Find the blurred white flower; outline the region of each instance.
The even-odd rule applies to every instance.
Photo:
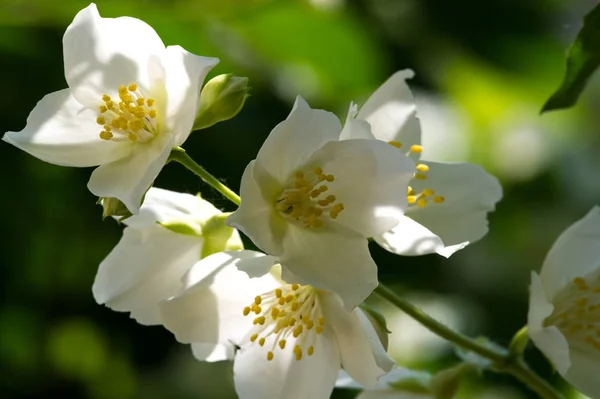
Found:
[[[99,166],[93,172],[87,187],[98,197],[113,197],[122,201],[132,213],[137,213],[143,196],[163,167],[172,148],[180,146],[187,138],[192,128],[198,107],[200,89],[206,75],[219,59],[195,56],[178,46],[165,46],[154,30],[144,22],[131,17],[101,18],[94,3],[78,13],[66,31],[63,40],[65,76],[69,88],[45,96],[29,115],[26,126],[21,132],[7,132],[2,139],[44,161],[59,165],[80,167]]]
[[[127,225],[120,241],[100,265],[92,288],[94,297],[98,303],[105,304],[113,310],[130,312],[132,317],[142,324],[152,325],[161,323],[158,302],[174,295],[180,290],[182,276],[201,258],[215,252],[244,248],[238,232],[224,224],[224,219],[221,212],[208,202],[196,196],[168,191],[152,187],[147,193],[139,214],[126,219],[123,223]]]
[[[391,252],[402,255],[421,255],[435,252],[447,257],[469,244],[482,238],[488,232],[487,213],[494,210],[496,202],[502,197],[502,189],[497,179],[487,173],[479,166],[466,163],[450,163],[419,160],[423,148],[421,144],[421,127],[416,115],[416,107],[410,90],[405,80],[414,76],[411,70],[404,70],[396,73],[374,92],[357,114],[355,108],[351,107],[349,117],[367,121],[371,126],[374,137],[398,149],[402,156],[410,157],[417,163],[415,175],[406,194],[409,206],[405,214],[400,216],[398,225],[384,234],[372,236],[382,247]],[[343,138],[369,138],[360,131],[355,130]]]
[[[562,233],[550,250],[544,262],[539,276],[533,271],[532,276],[528,321],[528,330],[530,338],[552,363],[561,375],[578,390],[593,398],[600,397],[600,380],[598,376],[600,369],[600,207],[595,206],[585,217],[575,223]]]
[[[246,168],[241,181],[241,207],[228,218],[228,224],[244,232],[263,251],[276,258],[283,268],[283,278],[292,283],[306,284],[331,291],[341,297],[348,311],[361,303],[377,285],[377,267],[369,254],[367,238],[380,235],[396,226],[406,208],[406,189],[414,171],[414,162],[406,157],[399,157],[393,147],[376,140],[340,140],[340,136],[370,136],[368,124],[350,118],[343,130],[337,117],[327,111],[311,109],[299,96],[288,118],[273,129],[254,160]]]
[[[340,366],[364,386],[376,386],[379,377],[387,373],[395,364],[388,356],[367,316],[358,308],[348,312],[335,294],[306,285],[289,284],[279,278],[276,267],[271,270],[274,258],[254,251],[238,251],[214,254],[200,261],[185,275],[181,292],[160,305],[165,327],[174,333],[178,341],[198,345],[205,349],[213,347],[218,351],[224,348],[229,350],[216,357],[208,350],[203,351],[213,359],[203,359],[197,351],[195,356],[202,360],[218,360],[234,357],[234,382],[239,397],[243,399],[298,399],[302,398],[321,399],[330,398]]]

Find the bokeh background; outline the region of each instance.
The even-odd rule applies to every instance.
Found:
[[[576,108],[539,116],[540,107],[558,84],[564,70],[564,52],[581,26],[581,17],[597,2],[589,0],[304,0],[98,0],[102,16],[132,15],[151,24],[167,44],[179,44],[192,52],[222,59],[212,75],[231,72],[250,78],[253,94],[238,117],[192,135],[184,146],[194,158],[236,190],[244,166],[253,158],[270,129],[287,116],[296,94],[304,96],[312,106],[330,109],[344,118],[350,101],[360,102],[397,69],[410,68],[417,73],[412,82],[424,130],[425,159],[478,162],[501,179],[506,195],[490,218],[490,234],[447,260],[435,255],[413,258],[396,257],[373,245],[372,253],[380,266],[380,279],[449,325],[472,336],[485,335],[504,346],[526,320],[529,272],[538,269],[557,234],[600,201],[600,112],[600,79],[593,79]],[[101,209],[85,186],[91,170],[48,165],[3,142],[0,146],[0,206],[2,218],[0,248],[0,399],[63,397],[99,399],[234,398],[230,363],[203,364],[193,359],[188,347],[175,342],[170,333],[159,327],[141,327],[127,316],[95,304],[90,290],[97,266],[121,237],[121,227],[111,220],[101,221]],[[47,93],[64,88],[61,37],[74,15],[89,3],[83,0],[0,0],[0,132],[21,130],[32,107]],[[389,350],[401,365],[436,371],[458,360],[451,347],[393,309],[380,304],[392,333]],[[516,399],[536,397],[511,377],[488,374],[473,376],[462,385],[461,398]],[[191,193],[201,192],[223,210],[231,210],[230,204],[177,164],[167,165],[155,186]],[[525,354],[535,368],[572,398],[584,398],[569,390],[535,348],[530,347]],[[353,397],[351,392],[334,392],[334,398]]]

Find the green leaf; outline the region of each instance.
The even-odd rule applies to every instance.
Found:
[[[584,18],[584,24],[575,41],[568,50],[567,59],[566,73],[562,83],[558,89],[548,100],[544,105],[541,111],[542,113],[553,110],[571,107],[576,103],[588,80],[600,64],[600,3],[590,12]]]

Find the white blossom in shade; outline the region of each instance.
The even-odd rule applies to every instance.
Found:
[[[388,143],[397,149],[399,156],[412,158],[416,163],[415,175],[405,195],[409,205],[405,213],[399,217],[399,222],[394,228],[373,237],[382,247],[391,252],[402,255],[419,255],[434,253],[447,257],[469,244],[482,238],[488,231],[487,213],[495,209],[495,204],[502,198],[502,189],[497,179],[489,174],[479,166],[467,163],[454,163],[427,161],[419,159],[423,148],[421,144],[421,129],[414,100],[406,81],[414,75],[411,70],[403,70],[396,73],[374,92],[361,109],[357,112],[355,106],[351,106],[349,117],[368,122],[375,139]],[[362,132],[349,130],[344,139],[367,138],[356,134]]]
[[[382,234],[396,226],[407,205],[406,189],[414,171],[414,162],[406,157],[398,157],[395,148],[379,141],[361,139],[340,141],[340,135],[370,136],[368,124],[350,118],[343,131],[338,118],[331,113],[310,108],[302,98],[298,97],[288,118],[273,129],[254,160],[245,169],[241,184],[241,207],[228,218],[228,224],[242,231],[263,251],[277,258],[283,268],[283,278],[288,282],[306,284],[330,291],[340,296],[349,310],[361,303],[377,285],[377,268],[369,253],[367,238]]]
[[[578,390],[592,398],[600,398],[600,380],[598,376],[600,372],[600,208],[595,206],[586,216],[568,228],[556,241],[547,255],[539,275],[533,271],[530,292],[528,323],[528,332],[531,339],[550,361],[561,375]]]
[[[429,386],[431,377],[428,373],[411,370],[398,367],[394,367],[389,373],[379,379],[377,386],[369,388],[364,386],[357,382],[349,375],[344,371],[340,371],[336,383],[336,387],[341,388],[357,389],[364,390],[354,399],[435,399]]]
[[[214,254],[200,261],[185,275],[181,292],[161,304],[161,312],[165,327],[174,333],[178,341],[193,344],[197,359],[203,355],[215,357],[224,347],[235,348],[220,354],[220,359],[234,356],[234,382],[240,399],[328,399],[332,393],[340,366],[364,386],[376,386],[379,377],[387,373],[395,364],[388,356],[367,316],[358,308],[348,312],[335,294],[308,285],[290,284],[280,279],[279,266],[272,267],[274,258],[254,251],[234,251]]]
[[[154,30],[144,22],[131,17],[101,18],[94,3],[77,14],[63,36],[64,67],[68,88],[46,95],[36,106],[28,117],[26,126],[21,132],[8,132],[3,136],[3,140],[46,162],[58,165],[80,167],[100,166],[93,171],[87,188],[98,197],[114,197],[122,201],[132,213],[137,213],[143,196],[163,167],[172,148],[180,146],[187,138],[192,128],[198,106],[200,89],[206,75],[219,59],[195,56],[179,46],[165,46]]]
[[[141,324],[152,325],[161,323],[158,302],[174,295],[179,291],[182,276],[198,261],[208,254],[229,249],[239,249],[243,248],[238,232],[224,224],[222,213],[211,204],[197,196],[169,191],[152,187],[146,194],[144,202],[138,214],[126,219],[123,223],[127,226],[120,241],[100,265],[92,289],[94,297],[98,303],[104,304],[114,310],[128,312]],[[189,231],[184,234],[174,232],[173,226],[186,226]],[[162,223],[170,228],[163,227],[158,223]],[[221,218],[220,227],[216,226]]]

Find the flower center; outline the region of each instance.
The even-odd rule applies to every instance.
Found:
[[[296,360],[301,360],[304,352],[310,357],[314,352],[314,347],[317,337],[324,332],[325,321],[319,303],[317,290],[310,286],[303,286],[296,284],[285,284],[271,292],[256,297],[254,303],[242,309],[245,317],[253,313],[257,316],[253,321],[254,326],[250,336],[250,342],[258,342],[259,346],[264,346],[268,338],[274,337],[271,349],[267,352],[267,360],[272,360],[277,347],[284,350],[288,339],[291,335],[295,340],[294,352]]]
[[[276,202],[276,209],[287,219],[300,224],[304,227],[321,227],[323,224],[323,219],[328,217],[335,220],[344,209],[344,205],[336,200],[336,196],[325,193],[330,189],[325,183],[334,181],[335,177],[331,174],[324,174],[321,167],[316,167],[309,172],[297,171],[288,187],[283,190]]]
[[[587,351],[592,348],[600,352],[600,272],[595,272],[583,278],[579,277],[575,278],[557,295],[554,301],[555,308],[553,312],[544,322],[545,326],[554,325],[562,332],[570,343],[582,350]]]
[[[105,94],[102,97],[104,104],[99,107],[99,115],[96,120],[99,125],[103,125],[104,130],[101,131],[99,135],[102,140],[122,141],[129,140],[133,142],[148,142],[158,134],[157,110],[154,108],[155,100],[151,98],[145,98],[140,91],[137,84],[133,83],[128,86],[121,85],[118,90],[120,102],[114,101],[109,95]]]
[[[445,202],[445,197],[440,195],[435,195],[435,191],[429,187],[417,192],[409,185],[407,193],[407,199],[409,206],[413,205],[422,208],[431,203],[439,204]],[[429,170],[429,166],[421,163],[417,163],[414,179],[419,180],[426,180],[427,176],[426,174]],[[424,148],[420,145],[412,145],[405,154],[408,157],[414,154],[420,154]],[[397,141],[390,141],[387,143],[396,148],[401,149],[403,145]]]

